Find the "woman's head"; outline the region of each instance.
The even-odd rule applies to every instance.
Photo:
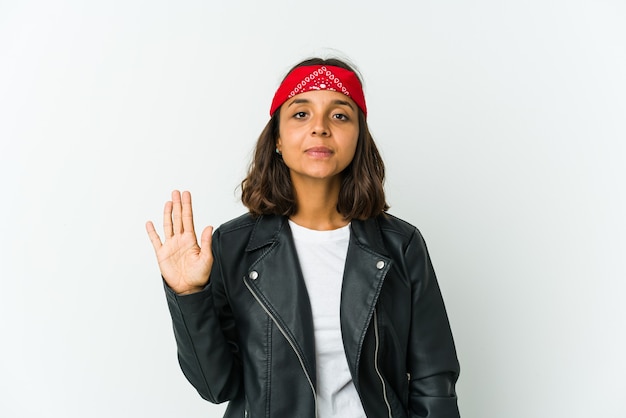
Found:
[[[288,113],[283,109],[282,105],[290,106],[295,102],[307,97],[306,91],[331,90],[338,99],[345,96],[347,100],[336,100],[336,102],[345,102],[353,111],[357,133],[356,146],[351,161],[344,161],[346,166],[339,175],[341,182],[337,206],[338,212],[348,219],[363,219],[377,215],[389,208],[385,200],[383,185],[384,179],[384,165],[367,126],[365,100],[362,93],[361,81],[354,69],[346,63],[337,59],[312,58],[295,65],[289,72],[279,87],[272,103],[270,120],[258,139],[254,157],[247,176],[242,182],[242,201],[253,214],[274,214],[290,216],[298,211],[289,168],[278,151],[282,143],[280,137],[281,113],[285,113],[283,123],[283,130]],[[323,94],[312,93],[307,96],[323,96]]]

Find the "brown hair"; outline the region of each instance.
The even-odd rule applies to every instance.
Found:
[[[267,124],[258,139],[253,159],[246,177],[241,183],[243,204],[255,215],[272,214],[290,216],[298,211],[289,170],[280,156],[275,152],[277,140],[279,136],[280,109],[278,109]],[[354,158],[342,173],[342,181],[336,210],[347,219],[364,219],[376,216],[390,208],[386,202],[383,184],[385,171],[384,164],[368,128],[366,119],[362,111],[358,108],[359,130],[357,146]],[[352,71],[360,78],[354,69],[339,59],[310,58],[297,64],[289,72],[298,67],[310,65],[332,65]]]

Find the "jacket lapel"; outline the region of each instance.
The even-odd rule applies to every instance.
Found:
[[[248,274],[244,279],[247,285],[295,350],[314,385],[316,373],[313,321],[309,299],[293,240],[286,218],[278,216],[262,216],[257,221],[246,251],[251,252],[259,252],[259,256],[249,269]]]
[[[353,220],[351,226],[352,233],[346,261],[346,267],[343,278],[340,313],[341,317],[341,328],[345,351],[352,374],[355,378],[354,382],[358,385],[358,373],[361,348],[377,302],[384,279],[391,265],[391,260],[386,254],[378,225],[375,219],[370,219],[363,221]]]

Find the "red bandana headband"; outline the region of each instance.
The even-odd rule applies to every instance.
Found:
[[[352,99],[363,112],[367,116],[367,110],[364,96],[361,84],[356,74],[351,71],[340,67],[327,65],[314,65],[312,66],[304,66],[298,67],[289,73],[276,92],[271,105],[270,112],[271,117],[284,102],[296,95],[314,90],[327,90],[340,92]]]

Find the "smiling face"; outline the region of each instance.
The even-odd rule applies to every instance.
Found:
[[[340,174],[351,162],[355,153],[359,132],[358,109],[355,103],[345,95],[334,91],[324,90],[320,91],[311,91],[297,95],[285,102],[280,109],[279,137],[276,146],[289,170],[294,185],[311,180],[334,182],[340,183]]]

